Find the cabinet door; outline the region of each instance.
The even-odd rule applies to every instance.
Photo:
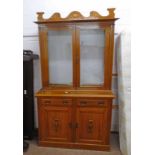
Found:
[[[94,85],[103,86],[104,80],[104,57],[105,39],[105,33],[103,29],[80,29],[80,86]]]
[[[106,119],[107,114],[106,113],[106,108],[102,107],[95,107],[91,106],[93,107],[78,107],[77,110],[77,124],[78,124],[76,137],[76,141],[80,143],[104,144],[105,144],[105,140],[106,128],[107,124]]]
[[[71,130],[70,126],[71,120],[71,107],[69,106],[63,106],[59,105],[62,103],[59,103],[58,106],[53,106],[49,104],[45,105],[46,104],[42,105],[42,108],[40,108],[40,114],[42,114],[38,117],[40,117],[40,139],[44,141],[59,141],[64,142],[71,141]]]
[[[73,59],[72,61],[73,53],[73,47],[74,49],[73,43],[74,37],[75,39],[74,33],[74,29],[72,25],[68,24],[62,24],[56,23],[54,24],[53,24],[41,26],[39,28],[40,34],[39,32],[40,48],[41,68],[42,78],[42,82],[43,86],[47,86],[51,85],[55,87],[72,87],[73,85]]]
[[[72,69],[73,71],[72,63],[73,65],[72,58],[72,30],[68,29],[64,29],[62,30],[49,30],[48,33],[48,51],[49,77],[49,82],[50,84],[59,85],[66,85],[71,86],[73,83],[73,76]]]

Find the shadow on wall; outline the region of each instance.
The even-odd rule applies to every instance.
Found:
[[[124,155],[130,155],[131,153],[131,55],[130,51],[131,47],[130,38],[130,32],[123,32],[117,37],[116,41],[116,45],[117,61],[118,79],[118,93],[119,111],[119,126],[120,144],[120,148],[123,154]]]

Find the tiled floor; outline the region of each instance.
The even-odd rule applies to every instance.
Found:
[[[71,149],[56,148],[50,147],[40,147],[37,145],[37,141],[36,140],[30,141],[27,142],[31,145],[29,145],[29,149],[23,154],[26,155],[122,155],[119,148],[118,134],[112,134],[111,137],[111,151],[108,152],[104,151],[97,151],[87,150]]]

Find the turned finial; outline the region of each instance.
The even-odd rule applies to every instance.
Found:
[[[115,8],[109,8],[107,9],[109,13],[109,17],[115,18],[115,12],[114,14]]]
[[[37,12],[38,17],[37,15],[38,22],[40,20],[43,20],[43,16],[44,12]]]

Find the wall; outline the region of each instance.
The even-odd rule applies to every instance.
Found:
[[[112,1],[114,0],[98,0],[94,1],[86,0],[82,1],[78,0],[67,0],[63,1],[57,0],[58,1],[50,0],[39,1],[37,0],[25,0],[24,2],[23,11],[24,9],[23,16],[23,33],[24,31],[23,38],[23,48],[32,50],[34,53],[39,54],[38,33],[37,25],[33,23],[36,19],[36,12],[42,11],[46,12],[45,13],[44,17],[48,17],[55,12],[60,12],[62,16],[63,17],[67,16],[71,11],[75,11],[75,10],[79,11],[85,16],[89,16],[89,12],[93,10],[97,11],[103,15],[106,15],[107,13],[106,9],[109,7],[115,7],[116,9],[115,14],[116,12],[116,17],[118,17],[121,19],[116,22],[115,36],[115,40],[117,40],[118,35],[121,31],[129,28],[130,26],[130,10],[129,5],[130,7],[129,1],[125,0],[120,1],[118,0]],[[40,64],[39,60],[35,60],[34,65],[34,92],[41,88],[40,66]],[[118,131],[118,109],[113,109],[112,122],[112,126],[111,130],[114,131]],[[113,78],[113,90],[117,96],[117,78],[115,75]],[[35,125],[37,128],[38,124],[37,119],[37,115],[36,100],[35,103]],[[113,73],[117,73],[116,59],[116,55],[115,58]],[[117,98],[114,102],[114,104],[118,104]]]

